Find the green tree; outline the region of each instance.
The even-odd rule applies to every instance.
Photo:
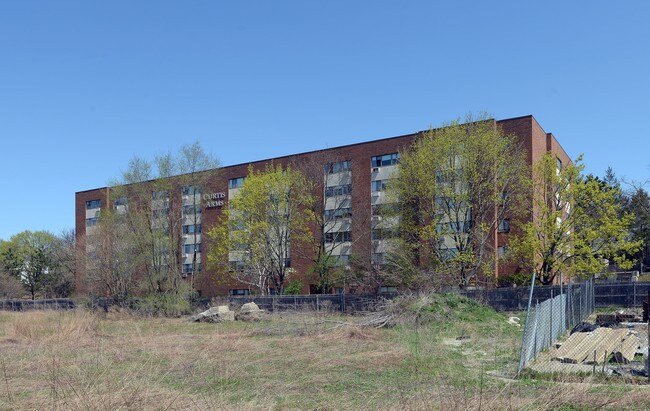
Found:
[[[512,136],[504,134],[491,119],[485,116],[474,118],[470,116],[463,122],[455,121],[439,129],[429,131],[401,154],[400,165],[397,175],[390,185],[390,192],[398,206],[401,241],[397,243],[387,260],[401,262],[393,265],[409,267],[405,275],[413,277],[413,266],[418,267],[425,278],[420,278],[418,284],[448,282],[465,287],[471,279],[477,282],[479,273],[486,275],[492,273],[497,260],[493,240],[500,228],[521,216],[522,201],[528,183],[525,151]],[[413,260],[412,264],[403,264],[404,258]]]
[[[523,235],[514,241],[512,247],[526,268],[534,270],[542,284],[551,284],[560,272],[583,276],[590,276],[603,270],[608,259],[614,260],[622,267],[629,266],[630,262],[625,258],[625,254],[633,251],[638,247],[637,243],[627,241],[628,229],[633,216],[621,212],[621,205],[617,200],[621,190],[595,178],[582,176],[584,166],[579,158],[573,164],[561,164],[552,154],[547,153],[540,160],[534,170],[532,219],[523,226]]]
[[[632,240],[641,242],[641,247],[634,257],[640,263],[647,267],[650,265],[650,198],[646,190],[641,187],[636,187],[632,193],[626,206],[626,211],[634,216],[630,228],[630,233]]]
[[[25,287],[33,299],[40,293],[49,292],[59,296],[58,292],[65,295],[69,294],[71,281],[69,275],[65,280],[66,272],[62,266],[60,251],[62,246],[61,240],[47,231],[25,231],[11,237],[9,241],[1,242],[0,247],[0,258],[5,269],[9,274],[20,281]],[[68,286],[56,289],[64,282],[68,283]]]
[[[222,213],[221,220],[207,233],[215,242],[208,257],[210,262],[220,273],[257,288],[264,295],[267,291],[267,287],[272,286],[278,294],[282,294],[289,275],[294,269],[290,269],[291,245],[296,246],[310,240],[312,234],[309,228],[312,216],[307,207],[312,201],[307,179],[295,169],[269,165],[264,171],[258,172],[249,167],[249,172],[237,194],[229,199],[229,208]]]

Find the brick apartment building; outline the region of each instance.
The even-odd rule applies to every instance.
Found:
[[[384,183],[398,165],[400,151],[407,147],[424,132],[382,139],[311,152],[291,155],[260,161],[224,167],[204,172],[210,176],[206,185],[198,193],[183,191],[182,201],[170,206],[179,210],[183,219],[179,268],[186,276],[192,276],[193,267],[201,267],[204,275],[197,276],[196,286],[203,296],[247,293],[247,287],[232,281],[215,283],[205,260],[210,247],[210,241],[205,234],[217,221],[228,201],[236,193],[248,171],[249,166],[261,170],[269,163],[296,166],[311,163],[319,163],[325,180],[325,214],[337,228],[337,232],[325,241],[342,243],[334,253],[342,266],[346,264],[353,252],[373,263],[381,263],[385,249],[384,240],[374,238],[373,225],[378,217],[374,215],[374,208],[385,201],[382,191]],[[527,153],[528,164],[536,163],[545,153],[550,152],[567,165],[571,160],[551,133],[546,133],[532,115],[492,121],[507,134],[515,135]],[[105,187],[77,192],[75,200],[75,220],[78,254],[86,258],[93,258],[86,248],[86,234],[90,235],[97,223],[100,212],[110,206],[116,209],[120,207],[111,196],[111,188]],[[315,279],[310,277],[309,269],[312,263],[302,249],[291,247],[291,266],[295,271],[295,277],[302,280],[304,293],[313,292]],[[86,289],[84,269],[76,274],[77,288],[81,293]],[[507,244],[507,233],[499,233],[494,240],[496,249]],[[502,267],[499,275],[512,273],[513,267]],[[330,206],[329,197],[337,197],[338,204]],[[186,251],[195,252],[197,264],[191,264],[194,255]],[[236,268],[237,260],[232,257],[231,265]]]

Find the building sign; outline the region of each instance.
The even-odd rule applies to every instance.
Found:
[[[205,208],[213,208],[222,207],[225,203],[225,198],[226,196],[224,192],[219,192],[215,193],[204,194],[202,196]]]

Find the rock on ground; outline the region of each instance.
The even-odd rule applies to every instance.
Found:
[[[189,318],[190,322],[206,322],[217,323],[225,321],[235,321],[235,313],[232,311],[230,311],[228,306],[219,306],[217,307],[212,307],[205,311]]]
[[[244,321],[258,321],[264,318],[265,311],[260,309],[254,302],[244,304],[241,308],[240,311],[235,317],[237,320]]]

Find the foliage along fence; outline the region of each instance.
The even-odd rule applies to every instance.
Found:
[[[315,310],[334,310],[343,312],[370,311],[383,300],[394,298],[398,294],[323,294],[321,295],[246,296],[232,296],[226,297],[229,303],[240,305],[251,301],[270,311],[279,310],[309,308]],[[595,282],[594,288],[595,307],[605,307],[610,306],[631,308],[642,307],[644,301],[647,301],[650,290],[650,282],[609,282],[601,283]],[[512,287],[506,288],[467,290],[457,290],[453,291],[488,305],[498,311],[523,311],[527,309],[530,287]],[[79,304],[72,299],[63,298],[59,299],[29,300],[18,299],[0,301],[0,310],[17,311],[52,309],[75,309]],[[544,301],[560,294],[562,286],[534,286],[534,300]],[[201,299],[194,304],[197,309],[210,307],[211,299]],[[95,299],[90,306],[94,309],[103,308],[103,299]],[[138,308],[134,299],[132,308]],[[107,306],[113,305],[108,301]],[[581,300],[576,300],[579,305]]]

